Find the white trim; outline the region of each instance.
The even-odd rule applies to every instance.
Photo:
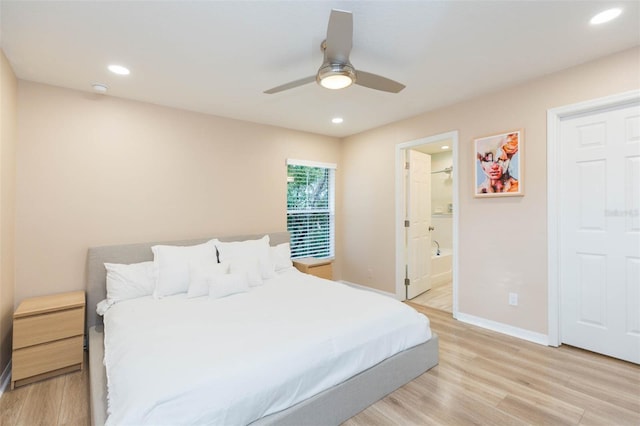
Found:
[[[556,347],[560,345],[559,328],[559,255],[560,250],[558,237],[560,212],[558,196],[559,168],[558,164],[559,150],[558,142],[560,138],[558,133],[560,129],[560,117],[551,110],[547,110],[547,203],[548,209],[547,213],[548,265],[548,330],[549,344]]]
[[[497,332],[532,342],[538,344],[547,346],[549,344],[547,336],[543,334],[534,332],[509,325],[478,317],[462,313],[458,313],[457,319],[462,322]]]
[[[458,305],[459,249],[459,210],[460,206],[459,199],[459,179],[458,144],[458,131],[451,132],[452,138],[452,177],[453,181],[452,190],[452,201],[453,205],[452,220],[453,226],[452,235],[453,251],[452,272],[452,312],[453,318],[457,319],[459,310]]]
[[[396,299],[396,295],[392,293],[377,289],[358,284],[343,280],[339,280],[340,283],[356,288],[373,292],[380,294],[384,296],[389,297]]]
[[[329,242],[329,250],[328,257],[335,257],[335,205],[336,183],[335,179],[336,169],[335,164],[315,162],[287,159],[287,174],[289,174],[289,165],[308,167],[315,167],[324,169],[328,175],[328,198],[326,208],[302,209],[289,209],[287,200],[287,228],[292,235],[300,229],[306,228],[304,217],[310,213],[317,213],[328,216],[329,226],[328,234]],[[294,252],[296,258],[323,255],[322,251],[323,247],[312,244],[310,246],[306,246],[304,250],[299,249]],[[287,185],[295,180],[293,176],[288,176]],[[298,214],[303,217],[302,222],[298,222]],[[298,175],[304,179],[305,173]],[[293,223],[289,223],[289,218],[293,218]]]
[[[547,201],[548,209],[547,213],[548,261],[548,340],[550,346],[557,346],[561,345],[560,322],[560,311],[561,307],[560,292],[560,267],[559,263],[560,243],[559,233],[560,229],[559,223],[561,215],[559,199],[561,195],[558,190],[561,167],[560,160],[560,125],[562,120],[581,114],[587,114],[614,107],[622,107],[628,104],[640,102],[640,89],[626,92],[547,110]]]
[[[287,165],[292,165],[323,168],[333,169],[337,169],[337,164],[333,163],[327,163],[315,161],[291,159],[287,159],[286,162]]]
[[[10,382],[11,374],[12,361],[11,359],[0,376],[0,398],[4,392],[8,387]]]
[[[396,144],[395,165],[395,172],[396,232],[396,239],[395,250],[396,262],[395,297],[399,300],[405,300],[404,275],[404,195],[404,159],[403,150],[414,147],[444,140],[451,140],[453,168],[452,174],[453,184],[453,204],[454,208],[452,216],[453,228],[453,257],[452,270],[453,278],[452,282],[453,304],[452,309],[454,319],[458,314],[458,281],[459,255],[458,232],[459,216],[458,212],[459,206],[458,147],[458,130],[452,131],[412,141]]]

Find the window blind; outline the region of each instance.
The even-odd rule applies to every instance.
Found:
[[[335,211],[334,201],[335,185],[335,165],[295,160],[287,160],[287,228],[291,237],[291,258],[311,257],[324,258],[334,257]]]

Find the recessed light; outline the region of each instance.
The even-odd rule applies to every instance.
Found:
[[[590,21],[591,25],[596,25],[608,22],[614,19],[620,15],[622,11],[620,8],[613,8],[601,12],[592,17]]]
[[[109,64],[108,69],[112,72],[119,75],[129,75],[130,73],[129,69],[123,66],[119,65],[110,65]]]
[[[444,145],[440,148],[443,150],[449,149],[449,146],[448,145]]]
[[[332,123],[337,124],[343,123],[343,118],[339,117],[335,117],[331,119]]]

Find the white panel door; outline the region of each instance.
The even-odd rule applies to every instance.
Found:
[[[640,106],[634,105],[564,120],[561,124],[560,243],[560,310],[561,342],[636,363],[640,363]]]
[[[431,156],[414,150],[408,150],[407,159],[409,163],[407,201],[407,215],[410,225],[407,230],[407,275],[410,281],[408,288],[408,299],[413,298],[423,293],[431,288],[430,277],[431,271],[431,237],[429,228],[431,224]]]

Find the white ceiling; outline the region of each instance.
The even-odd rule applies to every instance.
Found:
[[[1,1],[1,44],[18,78],[90,92],[93,81],[109,85],[108,95],[333,136],[342,137],[373,128],[629,48],[640,45],[640,1],[194,1]],[[354,31],[351,61],[356,69],[372,72],[404,83],[408,88],[396,95],[355,86],[339,91],[329,91],[314,83],[277,94],[267,95],[262,91],[287,82],[315,74],[322,61],[320,45],[325,36],[331,8],[353,11]],[[623,6],[624,12],[616,21],[596,27],[587,23],[593,14],[610,7]],[[131,68],[130,76],[116,76],[106,70],[107,64],[118,63]],[[342,116],[345,122],[337,126],[329,121],[333,116]]]
[[[420,152],[431,155],[443,153],[452,151],[453,140],[449,139],[442,139],[442,140],[424,144],[416,146],[412,148]]]

